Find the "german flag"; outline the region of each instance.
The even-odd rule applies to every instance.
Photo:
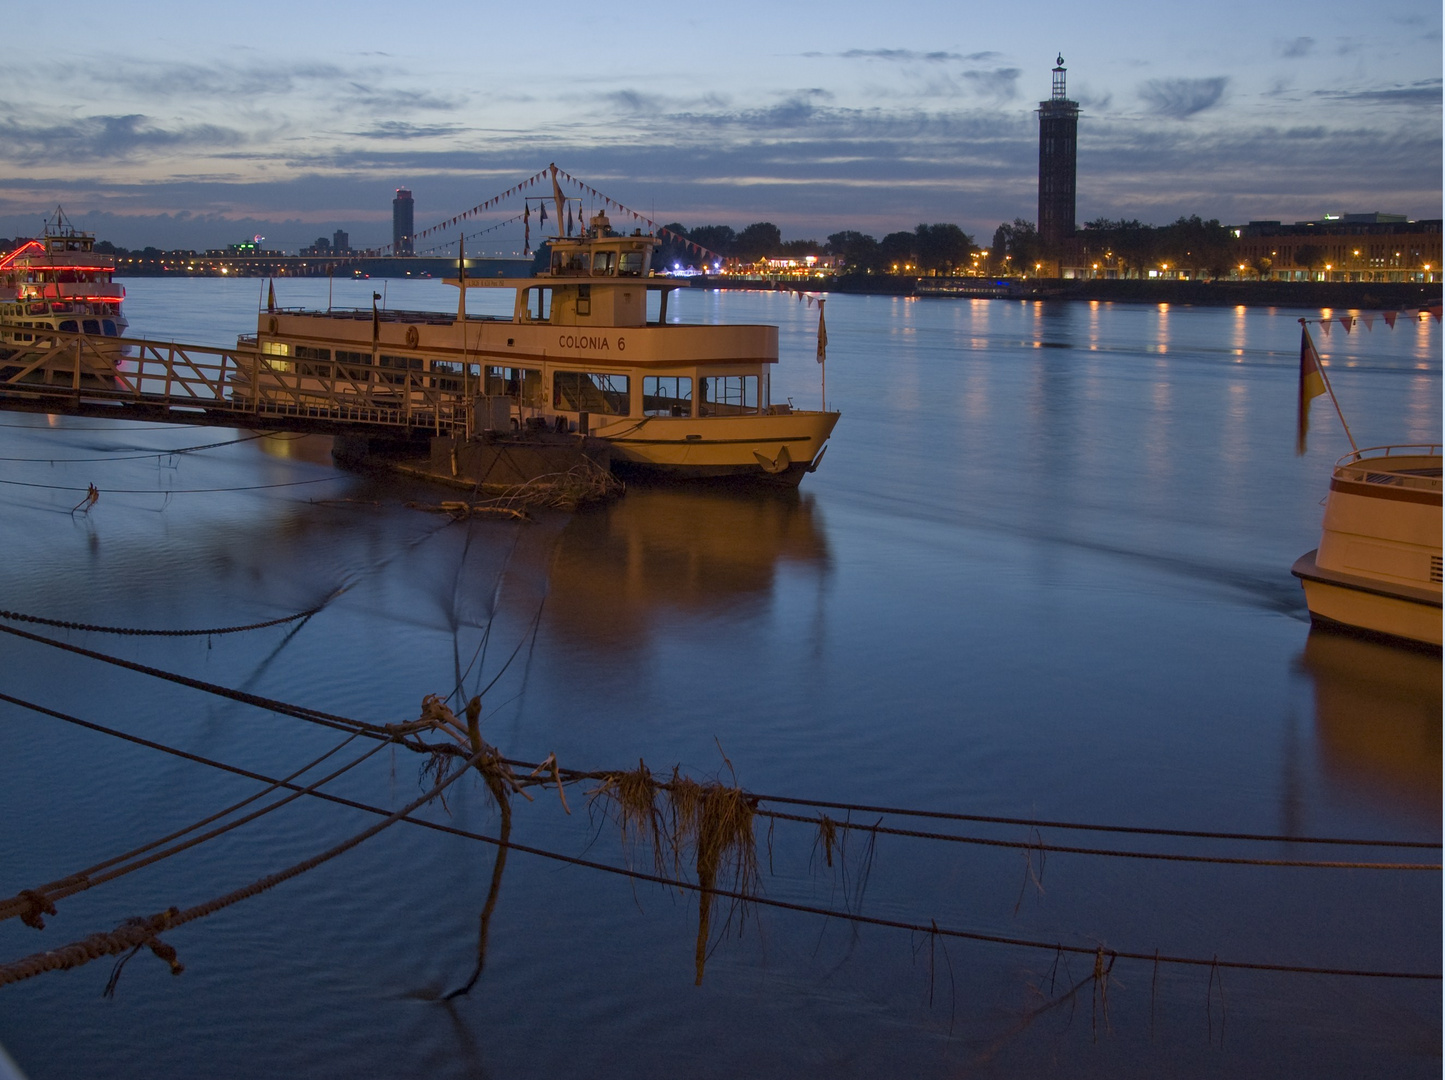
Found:
[[[1297,434],[1297,455],[1303,455],[1306,451],[1310,402],[1327,391],[1319,355],[1309,334],[1307,325],[1302,322],[1302,335],[1299,378]]]

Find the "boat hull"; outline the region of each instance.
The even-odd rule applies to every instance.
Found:
[[[1361,631],[1376,635],[1436,646],[1442,646],[1442,608],[1440,594],[1429,595],[1429,590],[1397,585],[1320,568],[1317,562],[1317,551],[1311,551],[1296,561],[1291,571],[1302,582],[1312,622],[1325,626]]]
[[[712,416],[703,418],[657,417],[608,425],[591,433],[611,444],[614,472],[683,479],[745,479],[795,488],[814,467],[840,414],[833,412],[796,411],[777,415]]]

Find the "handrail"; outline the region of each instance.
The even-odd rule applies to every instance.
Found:
[[[321,373],[301,373],[294,359],[262,353],[251,342],[228,348],[40,329],[35,341],[27,342],[6,361],[0,380],[0,400],[66,397],[140,405],[189,408],[272,417],[292,417],[449,432],[465,428],[468,404],[463,393],[429,385],[433,376],[408,369],[401,385],[383,381],[380,375],[396,376],[398,372],[366,361],[318,364]],[[0,329],[38,330],[0,320]]]
[[[1338,459],[1335,464],[1337,468],[1356,463],[1367,455],[1390,456],[1394,455],[1399,456],[1401,451],[1409,451],[1420,456],[1439,456],[1442,451],[1442,444],[1434,443],[1432,444],[1388,444],[1358,449]]]

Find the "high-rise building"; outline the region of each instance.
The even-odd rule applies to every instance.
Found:
[[[340,251],[350,251],[349,235],[346,231],[337,229],[333,234],[332,245],[333,250]]]
[[[1061,53],[1053,70],[1051,99],[1039,103],[1040,126],[1038,204],[1038,235],[1046,253],[1056,251],[1061,242],[1075,233],[1077,128],[1080,106],[1066,96],[1064,60]]]
[[[392,254],[397,255],[414,255],[413,243],[414,225],[414,205],[411,190],[404,188],[398,188],[393,203],[393,233]]]

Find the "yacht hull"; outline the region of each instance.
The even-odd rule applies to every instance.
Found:
[[[1438,646],[1442,645],[1442,607],[1439,593],[1431,598],[1426,591],[1322,569],[1316,563],[1317,551],[1311,551],[1296,561],[1291,571],[1302,582],[1312,622],[1320,625],[1363,631],[1378,635]]]

